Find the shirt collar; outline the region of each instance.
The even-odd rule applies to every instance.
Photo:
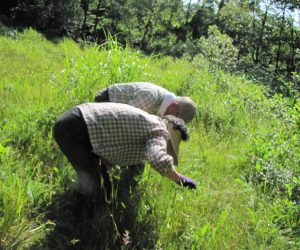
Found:
[[[168,107],[172,101],[176,98],[175,94],[171,93],[167,93],[169,94],[166,94],[159,109],[157,114],[161,117],[163,117]]]

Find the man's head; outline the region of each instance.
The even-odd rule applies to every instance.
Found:
[[[194,102],[188,97],[176,97],[170,104],[167,108],[165,114],[163,115],[172,115],[180,118],[184,120],[185,123],[188,123],[192,121],[196,114],[196,106]]]
[[[185,141],[188,140],[189,136],[188,130],[183,120],[172,115],[168,115],[163,117],[164,120],[166,124],[170,137],[170,138],[167,145],[167,153],[173,157],[174,163],[177,167],[178,163],[179,147],[181,140]]]

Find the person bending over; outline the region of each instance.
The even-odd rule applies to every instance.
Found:
[[[183,120],[171,115],[165,116],[161,118],[157,116],[149,114],[142,110],[125,104],[115,103],[85,103],[75,107],[61,115],[55,123],[53,131],[54,138],[62,151],[68,159],[78,175],[78,191],[85,195],[90,195],[96,192],[100,189],[100,171],[103,177],[108,181],[106,169],[116,165],[125,166],[138,164],[144,161],[148,162],[157,172],[184,187],[192,189],[196,188],[196,184],[194,180],[177,172],[174,166],[178,164],[179,146],[180,142],[188,139],[188,131]],[[110,182],[105,183],[109,189]]]
[[[187,123],[191,122],[194,118],[196,114],[196,105],[190,98],[185,96],[181,97],[177,96],[173,93],[159,86],[152,83],[146,82],[132,82],[130,83],[120,83],[112,85],[107,88],[102,90],[97,93],[94,99],[95,102],[111,102],[122,103],[130,105],[143,110],[151,114],[156,115],[162,117],[166,115],[173,115],[182,119]]]

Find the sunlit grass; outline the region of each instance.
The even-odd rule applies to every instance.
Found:
[[[54,45],[32,29],[18,35],[16,40],[0,37],[0,87],[1,91],[0,108],[1,127],[0,142],[0,243],[5,249],[20,248],[64,249],[74,247],[88,247],[93,249],[118,248],[122,245],[122,237],[126,234],[131,242],[127,248],[172,249],[281,249],[293,247],[274,222],[274,218],[280,215],[280,199],[275,207],[257,190],[245,181],[244,165],[249,163],[247,152],[251,140],[256,133],[261,133],[274,123],[270,111],[274,104],[283,107],[285,102],[265,98],[263,87],[255,85],[244,77],[233,76],[220,71],[210,72],[204,64],[169,58],[146,57],[139,52],[121,46],[112,38],[104,45],[87,44],[80,46],[67,39]],[[72,168],[53,141],[51,130],[56,118],[67,109],[83,102],[92,101],[96,91],[115,82],[150,81],[169,89],[179,95],[190,95],[197,104],[197,117],[189,126],[191,133],[190,141],[182,144],[178,171],[193,178],[198,182],[198,190],[186,190],[160,176],[147,165],[143,174],[139,179],[137,189],[130,190],[121,180],[114,192],[113,202],[107,205],[90,220],[77,221],[78,213],[73,188],[76,178]],[[120,178],[117,171],[114,178]]]

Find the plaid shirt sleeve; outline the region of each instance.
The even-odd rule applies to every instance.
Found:
[[[156,136],[149,139],[146,144],[145,151],[146,160],[148,161],[152,168],[153,168],[163,176],[167,175],[170,171],[174,170],[173,162],[173,158],[169,155],[166,152],[166,141],[160,136]]]

